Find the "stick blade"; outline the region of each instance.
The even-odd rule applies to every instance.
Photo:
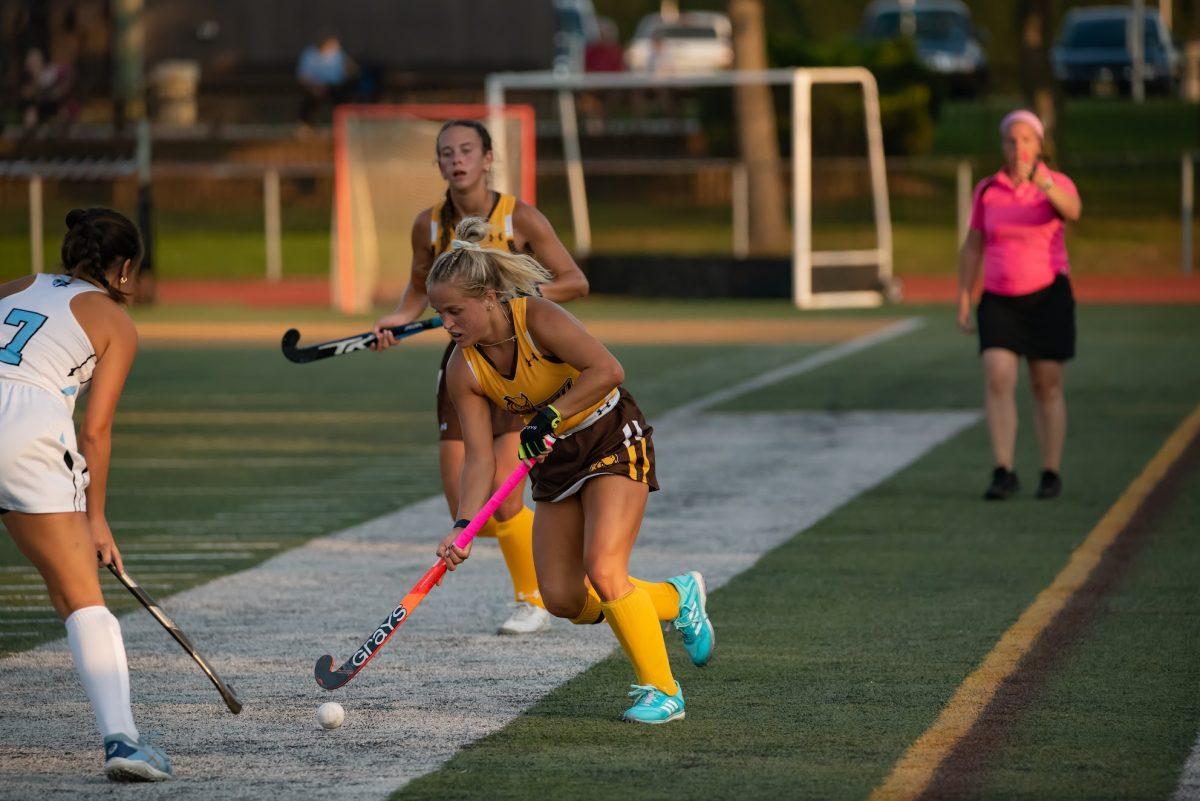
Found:
[[[344,671],[344,669],[333,670],[333,657],[327,654],[320,657],[317,661],[314,668],[314,676],[318,685],[327,690],[331,691],[339,688],[345,684],[353,677],[354,673]]]
[[[242,711],[243,707],[242,703],[235,694],[232,688],[226,685],[223,689],[218,689],[229,710],[232,714],[237,715]]]
[[[298,329],[292,328],[286,331],[283,336],[281,342],[281,349],[284,356],[290,361],[297,363],[305,363],[311,360],[303,350],[297,347],[300,337],[300,333]]]

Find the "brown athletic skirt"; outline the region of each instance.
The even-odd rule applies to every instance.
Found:
[[[622,386],[617,406],[589,427],[557,441],[546,460],[534,466],[530,474],[534,502],[561,501],[579,491],[588,479],[601,475],[618,475],[647,484],[651,492],[660,489],[656,479],[652,430],[632,396]]]
[[[455,342],[450,342],[443,356],[438,373],[437,384],[436,406],[439,428],[439,441],[461,441],[463,437],[460,424],[455,407],[448,393],[445,377],[446,366],[455,346]],[[520,431],[524,425],[523,419],[491,404],[493,437],[498,437],[508,433]]]

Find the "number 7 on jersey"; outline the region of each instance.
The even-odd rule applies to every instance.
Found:
[[[48,319],[45,315],[22,309],[13,308],[4,320],[5,325],[17,326],[18,330],[8,344],[0,348],[0,363],[16,366],[21,364],[22,359],[21,352],[30,339]]]

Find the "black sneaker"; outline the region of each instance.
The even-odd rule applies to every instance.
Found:
[[[1048,499],[1057,497],[1061,494],[1062,488],[1062,483],[1060,475],[1056,472],[1051,470],[1044,470],[1041,475],[1040,483],[1035,496],[1039,499]]]
[[[984,500],[1005,500],[1019,489],[1019,483],[1016,473],[998,465],[993,472],[992,482],[984,494]]]

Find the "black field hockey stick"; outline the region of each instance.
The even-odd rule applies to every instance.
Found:
[[[299,330],[294,328],[286,331],[282,339],[281,346],[283,354],[289,361],[302,364],[367,349],[377,340],[373,331],[303,347],[297,346],[301,336]],[[389,328],[398,340],[442,325],[442,320],[438,315],[427,319]]]
[[[173,637],[202,669],[219,692],[228,708],[236,716],[242,709],[242,704],[234,693],[214,671],[188,638],[168,616],[161,610],[156,601],[149,596],[134,579],[111,563],[106,565],[117,579]]]

